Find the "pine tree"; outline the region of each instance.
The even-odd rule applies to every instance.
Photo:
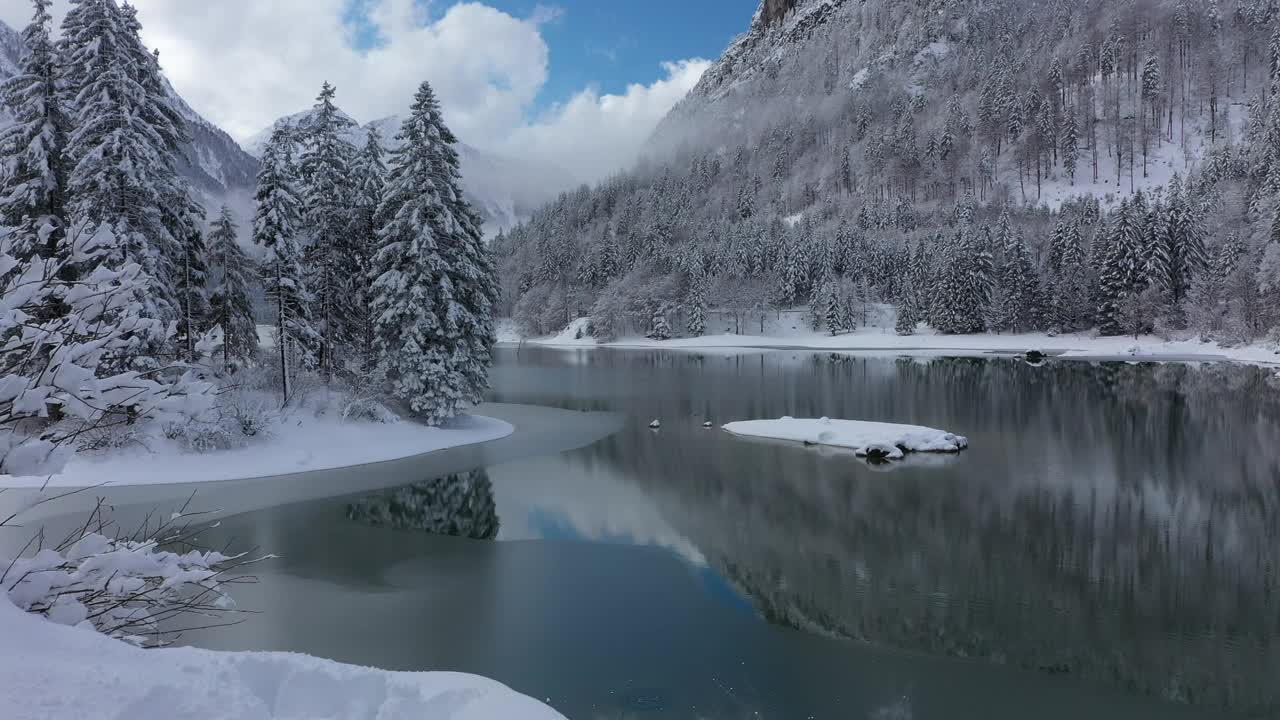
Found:
[[[849,148],[846,144],[842,149],[840,172],[840,181],[842,189],[848,194],[852,193],[854,189],[853,174]]]
[[[989,251],[981,245],[973,228],[963,224],[943,250],[944,263],[939,280],[934,290],[931,322],[938,331],[949,334],[965,334],[981,332],[985,328],[987,312],[991,294],[991,281],[993,259]]]
[[[210,303],[208,280],[208,251],[203,232],[199,227],[189,226],[186,221],[194,210],[192,206],[178,207],[177,217],[182,223],[181,235],[177,239],[181,244],[182,251],[175,269],[179,315],[177,321],[177,342],[184,357],[193,363],[197,358],[196,346],[204,332],[209,329]]]
[[[303,149],[298,165],[303,185],[304,216],[309,240],[306,250],[307,285],[312,294],[311,311],[318,337],[318,368],[326,382],[340,366],[343,348],[362,331],[356,306],[362,295],[353,281],[361,264],[362,241],[349,232],[349,218],[353,196],[351,165],[355,150],[342,134],[354,126],[354,122],[340,113],[333,101],[337,90],[326,81],[317,98],[312,114],[302,130]]]
[[[257,180],[254,241],[265,249],[262,267],[262,281],[265,295],[274,315],[275,339],[281,370],[281,383],[285,404],[292,399],[292,374],[296,366],[313,367],[317,334],[311,323],[310,302],[302,267],[302,252],[299,242],[302,220],[302,204],[295,185],[295,171],[292,158],[292,133],[286,126],[275,129],[264,151]]]
[[[845,314],[844,309],[846,305],[839,283],[834,277],[829,277],[823,284],[822,292],[823,298],[822,302],[823,318],[829,333],[833,337],[847,331]]]
[[[229,209],[224,205],[212,226],[208,239],[209,250],[215,278],[210,299],[210,321],[223,330],[223,362],[230,369],[236,363],[248,363],[257,356],[259,345],[250,284],[250,261],[238,243],[238,229]]]
[[[647,336],[649,339],[661,341],[669,340],[672,336],[672,331],[667,316],[669,309],[665,303],[660,303],[654,307],[651,320],[651,329]]]
[[[131,6],[118,6],[114,0],[73,0],[63,24],[63,72],[66,104],[74,109],[66,154],[70,163],[67,186],[71,221],[111,225],[119,241],[107,262],[119,265],[136,262],[153,285],[137,289],[142,315],[168,322],[179,318],[179,303],[175,295],[177,271],[185,251],[181,234],[192,219],[185,214],[190,205],[189,191],[174,165],[186,136],[185,124],[169,96],[156,57],[145,49],[138,35],[141,27]]]
[[[34,0],[34,16],[21,35],[25,52],[17,74],[0,88],[0,95],[15,121],[0,132],[0,160],[2,164],[4,193],[0,200],[0,223],[11,230],[14,258],[23,263],[37,253],[48,259],[64,259],[70,254],[66,244],[66,170],[63,153],[67,142],[68,122],[58,88],[58,58],[50,37],[52,20],[48,10],[50,0]],[[42,315],[57,312],[57,308],[44,308]]]
[[[1068,108],[1064,114],[1061,133],[1061,149],[1064,166],[1070,178],[1071,185],[1074,185],[1074,180],[1077,167],[1077,157],[1079,150],[1079,133],[1076,108]]]
[[[1023,332],[1034,329],[1038,326],[1042,315],[1042,298],[1037,272],[1022,232],[1016,232],[1003,251],[1004,261],[1000,283],[1007,297],[1008,311],[1006,316],[1010,329],[1015,332]]]
[[[1130,330],[1129,323],[1133,318],[1126,318],[1124,311],[1127,303],[1141,292],[1145,266],[1142,250],[1141,223],[1131,200],[1126,197],[1112,217],[1111,225],[1106,234],[1106,244],[1101,266],[1100,287],[1101,303],[1099,309],[1100,330],[1105,335],[1124,335]]]
[[[382,137],[375,126],[370,126],[364,145],[354,158],[351,167],[352,189],[350,224],[350,243],[355,252],[355,263],[351,281],[354,294],[352,339],[367,371],[377,363],[373,348],[374,321],[370,311],[372,288],[371,268],[378,241],[375,220],[377,209],[382,200],[387,174]],[[604,247],[612,249],[612,242],[605,241]]]
[[[706,319],[710,278],[708,273],[701,267],[696,267],[691,274],[688,293],[685,304],[687,320],[687,329],[692,337],[702,336],[706,330]]]
[[[459,183],[456,138],[443,123],[439,105],[429,84],[424,82],[417,92],[410,116],[405,120],[397,137],[402,147],[393,153],[384,197],[378,211],[379,249],[374,261],[372,310],[376,319],[375,340],[379,372],[395,395],[431,424],[443,423],[469,404],[479,403],[486,385],[494,335],[493,315],[498,296],[495,273],[481,236],[478,219],[463,198]]]

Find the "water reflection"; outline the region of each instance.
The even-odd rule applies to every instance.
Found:
[[[1216,366],[1049,363],[1040,368],[1012,360],[898,360],[784,352],[723,357],[634,352],[565,355],[524,349],[518,363],[503,362],[494,393],[503,400],[626,411],[633,420],[619,435],[535,469],[510,470],[525,479],[557,476],[555,493],[508,493],[513,478],[495,470],[500,511],[525,516],[537,512],[578,520],[582,539],[678,546],[744,593],[767,620],[790,627],[935,655],[972,658],[1075,677],[1154,697],[1274,716],[1280,709],[1280,522],[1280,460],[1273,429],[1280,415],[1272,374],[1257,369]],[[844,417],[932,425],[970,436],[971,452],[939,463],[897,466],[888,474],[820,450],[749,442],[698,429],[705,418],[717,422],[784,415]],[[638,495],[652,509],[629,534],[599,532],[599,522]],[[653,416],[664,420],[661,433],[644,428]]]
[[[413,484],[409,486],[360,498],[347,505],[347,518],[370,525],[424,531],[434,534],[488,541],[497,537],[500,525],[492,484],[486,471],[481,469],[464,474],[457,474]]]

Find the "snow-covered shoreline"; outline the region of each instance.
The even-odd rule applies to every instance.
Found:
[[[205,483],[280,476],[320,470],[330,470],[401,459],[441,450],[497,440],[511,435],[515,428],[505,421],[478,415],[460,417],[449,428],[433,428],[408,420],[393,423],[349,422],[326,416],[303,415],[280,418],[267,429],[269,439],[240,448],[204,453],[185,453],[159,437],[150,439],[157,444],[150,447],[130,447],[102,456],[80,453],[59,474],[52,476],[18,477],[0,474],[0,488],[64,488]]]
[[[1266,366],[1280,366],[1280,349],[1262,345],[1224,347],[1216,343],[1195,340],[1169,341],[1153,336],[1100,337],[1087,334],[1048,335],[1044,333],[1012,334],[942,335],[926,332],[905,337],[881,328],[866,328],[856,332],[834,336],[803,332],[756,335],[723,334],[661,341],[638,337],[624,338],[614,342],[602,343],[591,337],[569,337],[565,334],[544,338],[522,339],[510,333],[502,335],[500,345],[526,344],[553,348],[576,349],[606,348],[617,349],[657,349],[691,351],[710,350],[811,350],[858,354],[951,356],[977,357],[995,355],[1010,356],[1036,351],[1058,358],[1083,361],[1228,362]]]
[[[876,422],[828,419],[800,419],[785,417],[780,419],[733,422],[723,426],[723,430],[738,436],[762,438],[850,449],[858,456],[890,460],[902,460],[907,452],[934,453],[957,453],[968,447],[968,438],[944,431],[926,427]]]
[[[18,609],[0,592],[0,637],[4,637],[5,651],[0,653],[0,704],[7,720],[46,720],[50,718],[158,720],[170,718],[253,718],[259,720],[307,717],[468,720],[519,718],[526,720],[562,720],[562,716],[544,704],[480,676],[443,672],[404,673],[357,667],[300,654],[210,651],[192,648],[141,649],[90,630],[59,625]]]

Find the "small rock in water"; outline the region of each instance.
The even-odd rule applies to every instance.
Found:
[[[649,429],[661,429],[661,423],[659,419],[654,419],[649,425]]]
[[[711,421],[707,421],[703,423],[702,427],[705,429],[710,429],[714,427],[714,425]]]

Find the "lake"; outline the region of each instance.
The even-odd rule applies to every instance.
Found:
[[[403,488],[275,507],[226,519],[211,538],[282,555],[259,569],[260,583],[236,589],[240,606],[260,612],[237,626],[189,635],[187,641],[210,648],[296,651],[397,670],[452,670],[485,674],[553,705],[570,718],[767,718],[967,719],[1280,717],[1280,453],[1275,434],[1280,408],[1273,370],[1220,365],[1049,362],[1038,367],[1015,359],[909,359],[792,351],[707,353],[502,347],[493,373],[493,401],[621,414],[621,430],[583,449],[495,465],[447,480],[406,475]],[[959,456],[915,456],[894,465],[871,465],[845,452],[733,437],[717,428],[725,422],[785,416],[861,419],[927,425],[969,436],[971,448]]]

